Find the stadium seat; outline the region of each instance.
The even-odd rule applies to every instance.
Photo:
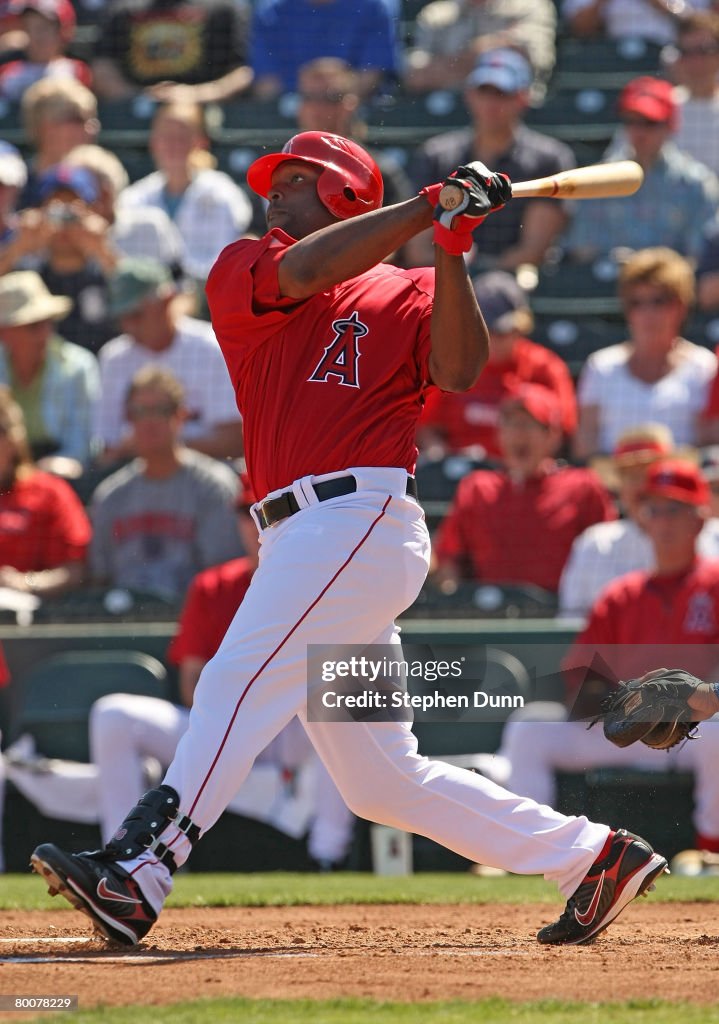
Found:
[[[368,140],[373,144],[383,145],[409,143],[418,143],[436,134],[456,128],[466,127],[469,118],[460,93],[448,90],[436,90],[428,93],[412,96],[399,94],[391,97],[384,97],[369,107],[366,118],[369,130]]]
[[[577,90],[551,91],[541,106],[529,109],[525,120],[528,126],[536,130],[556,137],[569,144],[590,142],[605,147],[610,141],[618,123],[617,106],[617,90],[590,86]]]
[[[463,454],[445,455],[440,458],[433,458],[422,452],[418,459],[415,473],[420,503],[447,503],[451,500],[461,479],[478,468],[486,468],[489,464],[481,458]]]
[[[151,124],[157,105],[153,99],[143,94],[128,99],[100,101],[98,105],[98,117],[101,127],[99,138],[99,143],[107,148],[112,149],[122,146],[131,146],[140,147],[146,144]]]
[[[579,316],[620,316],[621,304],[617,293],[618,263],[604,256],[591,263],[573,263],[568,261],[556,264],[545,265],[539,268],[536,283],[529,295],[531,308],[535,314]]]
[[[627,335],[626,326],[622,321],[598,317],[566,316],[548,314],[535,317],[535,325],[532,336],[535,341],[546,346],[560,356],[567,364],[572,374],[576,377],[588,356],[594,351],[625,340]]]
[[[508,713],[506,708],[491,710],[472,708],[474,691],[483,690],[489,694],[496,693],[528,701],[530,694],[530,676],[522,663],[514,654],[481,644],[466,648],[451,648],[451,659],[463,654],[465,658],[462,685],[454,687],[445,680],[439,688],[454,694],[468,694],[470,703],[469,709],[431,711],[424,717],[434,717],[434,721],[423,721],[421,711],[416,712],[412,728],[418,740],[419,752],[427,756],[435,756],[452,761],[456,756],[495,752],[500,745],[502,732]],[[438,657],[444,657],[440,646],[436,650]]]
[[[176,622],[180,609],[180,604],[152,594],[123,588],[87,587],[43,601],[33,613],[32,620],[34,624],[53,623],[133,622]]]
[[[48,656],[35,664],[18,682],[19,706],[12,728],[14,738],[26,732],[34,737],[37,752],[45,756],[88,762],[89,758],[88,717],[92,704],[102,696],[116,692],[147,695],[165,698],[169,696],[166,670],[160,661],[150,655],[137,651],[120,649],[100,651],[69,651]]]
[[[430,584],[425,585],[414,604],[404,613],[405,617],[422,618],[426,617],[443,618],[509,619],[520,618],[552,618],[556,613],[557,599],[555,594],[532,585],[501,584],[463,581],[452,592],[445,592]]]
[[[642,38],[627,36],[619,40],[602,37],[589,39],[567,36],[558,38],[556,62],[552,82],[554,88],[567,89],[600,88],[619,89],[630,80],[641,75],[660,75],[662,66],[662,46]]]
[[[209,104],[206,113],[206,121],[209,136],[214,143],[274,147],[279,143],[283,144],[297,129],[296,115],[298,103],[297,95],[289,93],[272,100],[258,100],[243,98],[227,101],[221,105]]]

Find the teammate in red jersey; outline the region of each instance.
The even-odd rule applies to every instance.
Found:
[[[599,933],[666,868],[666,861],[638,837],[516,797],[471,772],[421,757],[409,722],[367,720],[321,721],[307,716],[308,646],[330,645],[334,655],[373,644],[400,645],[394,618],[415,600],[427,573],[430,541],[414,485],[414,433],[424,391],[431,382],[449,391],[472,386],[487,358],[487,333],[463,261],[478,220],[510,198],[509,182],[479,165],[458,168],[452,179],[462,190],[462,204],[451,214],[437,206],[441,183],[427,187],[414,199],[381,209],[382,179],[369,153],[343,137],[313,132],[293,136],[281,152],[259,158],[248,170],[248,185],[268,199],[268,233],[260,240],[242,240],[223,250],[206,286],[214,328],[235,384],[246,433],[246,453],[251,484],[263,498],[252,508],[261,536],[260,567],[218,651],[199,677],[189,724],[161,787],[146,794],[102,852],[71,855],[47,843],[33,853],[32,866],[110,937],[132,946],[149,931],[170,889],[172,872],[186,860],[196,839],[217,820],[262,747],[297,713],[346,802],[358,815],[430,837],[469,859],[523,873],[544,873],[570,898],[564,914],[538,934],[543,943],[579,943]],[[388,254],[433,224],[436,268],[405,271],[381,262]]]

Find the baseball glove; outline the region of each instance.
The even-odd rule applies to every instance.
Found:
[[[639,678],[619,683],[617,689],[602,701],[600,712],[588,726],[588,728],[602,720],[605,737],[616,745],[623,748],[639,741],[654,749],[668,749],[691,737],[698,724],[693,718],[695,712],[688,706],[688,699],[703,682],[686,670],[661,668],[652,671]]]

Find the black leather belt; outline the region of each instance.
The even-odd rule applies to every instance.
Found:
[[[257,515],[262,529],[270,527],[300,511],[300,507],[293,492],[289,489],[276,497],[265,500],[257,509]],[[352,474],[317,483],[312,485],[319,502],[356,492],[358,488],[356,479]],[[417,500],[416,479],[407,475],[406,493]]]

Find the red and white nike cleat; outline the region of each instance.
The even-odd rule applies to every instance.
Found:
[[[568,901],[564,911],[557,921],[541,929],[537,935],[538,942],[546,944],[579,944],[589,941],[606,928],[633,899],[651,889],[653,881],[667,869],[667,860],[653,851],[652,847],[640,837],[622,829],[610,834],[607,846]]]
[[[50,895],[60,894],[76,908],[90,917],[96,928],[106,937],[128,946],[135,945],[145,936],[157,919],[157,915],[145,899],[137,882],[119,864],[98,858],[94,853],[69,854],[52,844],[41,844],[31,856],[31,867],[48,882]]]

